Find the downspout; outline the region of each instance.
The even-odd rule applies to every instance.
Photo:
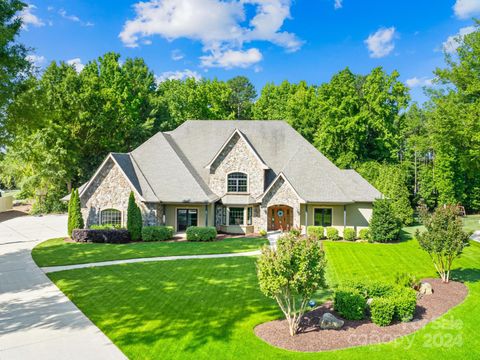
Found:
[[[305,234],[307,234],[308,220],[308,203],[306,203],[305,206]]]
[[[206,204],[205,207],[205,226],[208,226],[208,204]]]
[[[346,205],[343,206],[344,210],[344,231],[345,231],[347,224],[347,214]]]

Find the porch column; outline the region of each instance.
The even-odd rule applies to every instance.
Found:
[[[347,216],[346,205],[343,206],[344,218],[344,231],[347,225]]]
[[[208,204],[206,204],[205,207],[205,226],[208,226]]]
[[[308,204],[305,204],[305,234],[307,234],[308,220]]]
[[[166,225],[166,206],[164,203],[162,206],[162,217],[163,225]]]

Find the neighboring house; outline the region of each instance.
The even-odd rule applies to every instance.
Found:
[[[90,180],[79,189],[85,225],[112,223],[125,225],[129,193],[133,191],[143,214],[144,223],[150,225],[156,224],[173,226],[176,231],[183,231],[190,226],[216,226],[218,230],[230,233],[248,233],[257,232],[261,229],[274,230],[311,225],[334,226],[342,232],[345,227],[363,228],[368,226],[372,211],[372,202],[382,195],[355,171],[339,169],[285,122],[281,121],[186,121],[172,132],[159,132],[130,153],[110,153]]]

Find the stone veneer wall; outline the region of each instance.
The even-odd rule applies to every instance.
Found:
[[[260,228],[267,229],[268,214],[267,213],[268,207],[275,205],[287,205],[293,208],[293,226],[301,226],[300,217],[300,201],[297,195],[287,183],[283,178],[279,178],[264,197],[261,204],[261,215]]]
[[[94,224],[99,224],[101,210],[108,209],[116,209],[122,211],[122,223],[126,226],[127,216],[128,198],[132,189],[125,177],[113,160],[109,159],[87,190],[81,197],[82,211],[85,223],[87,227]],[[145,225],[149,225],[160,224],[163,215],[161,206],[154,203],[146,203],[140,202],[137,198],[137,203],[141,209]]]
[[[214,193],[221,197],[227,192],[227,174],[234,172],[245,172],[248,176],[248,190],[251,196],[255,198],[261,195],[264,191],[264,172],[259,161],[254,155],[244,140],[237,134],[235,134],[219,155],[212,165],[210,169],[209,186]]]

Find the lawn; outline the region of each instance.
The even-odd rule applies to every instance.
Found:
[[[282,316],[273,301],[264,297],[259,291],[255,273],[255,258],[235,258],[128,264],[51,273],[50,277],[77,305],[130,359],[358,359],[367,357],[373,359],[451,359],[456,358],[469,359],[480,358],[480,338],[478,334],[480,311],[478,300],[480,293],[480,244],[472,243],[455,263],[454,279],[464,280],[471,291],[466,301],[423,329],[396,342],[321,353],[295,353],[272,347],[256,337],[253,332],[254,325]],[[433,264],[413,239],[395,244],[378,244],[335,242],[324,242],[328,260],[327,277],[330,285],[348,279],[392,279],[396,272],[405,271],[413,272],[420,276],[434,276]],[[325,294],[319,293],[317,298],[323,298]]]
[[[112,244],[78,243],[66,242],[61,238],[44,241],[36,246],[32,251],[32,256],[38,266],[51,266],[77,264],[104,261],[136,258],[181,255],[212,254],[244,252],[257,250],[269,241],[264,238],[232,238],[211,242],[143,242],[124,244]]]

